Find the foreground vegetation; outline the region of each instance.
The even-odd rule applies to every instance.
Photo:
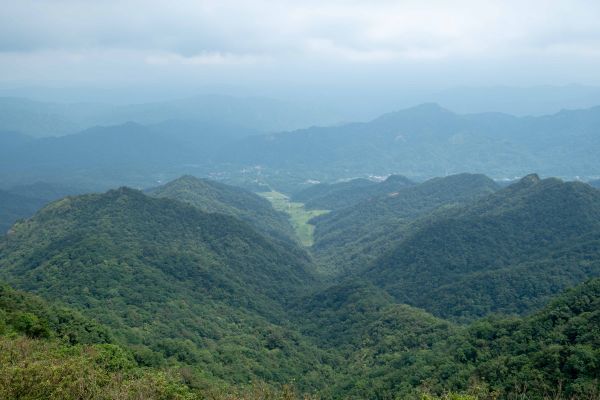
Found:
[[[524,319],[490,317],[461,329],[405,306],[387,305],[384,298],[377,299],[368,287],[352,285],[337,291],[338,296],[318,308],[322,319],[326,314],[335,327],[344,308],[355,307],[362,310],[350,315],[353,322],[345,326],[347,334],[338,335],[334,332],[321,331],[318,340],[343,354],[347,361],[334,381],[329,381],[316,396],[322,398],[353,398],[462,399],[598,399],[600,395],[600,288],[600,279],[595,279],[567,292],[539,313]],[[232,384],[200,376],[192,369],[179,364],[157,368],[141,367],[130,348],[116,344],[107,330],[67,309],[54,307],[33,296],[2,286],[0,300],[0,397],[7,399],[291,399],[305,397],[291,385],[270,385],[258,382]],[[344,303],[335,313],[330,301]],[[92,334],[80,337],[83,325]]]
[[[281,240],[235,213],[261,209],[274,218],[265,201],[228,208],[246,193],[232,192],[233,198],[207,198],[208,204],[228,209],[232,215],[205,211],[190,202],[155,197],[127,188],[55,201],[28,220],[18,222],[0,242],[0,276],[13,287],[0,286],[0,398],[54,399],[293,399],[307,396],[325,399],[596,399],[600,398],[600,279],[585,280],[597,273],[598,192],[590,187],[530,177],[511,187],[460,205],[446,205],[413,220],[404,236],[393,239],[394,249],[376,258],[377,262],[325,284],[314,275],[310,255],[294,241]],[[472,270],[501,274],[514,265],[522,280],[481,279],[492,286],[471,288]],[[417,206],[440,200],[435,190],[413,189],[419,185],[407,187],[411,194],[399,201]],[[487,178],[462,176],[474,194],[487,190]],[[532,299],[530,304],[499,301],[510,296],[483,297],[496,290]],[[431,299],[420,308],[402,303],[401,296],[420,296]],[[434,284],[445,281],[454,287],[440,303]],[[187,178],[176,192],[197,199]],[[422,275],[430,279],[398,291],[406,281]],[[489,304],[522,314],[518,316],[494,314]],[[481,315],[456,313],[457,308],[482,311]],[[546,300],[566,286],[576,286],[550,301]],[[494,270],[490,259],[505,266]],[[419,275],[406,272],[418,267]],[[570,212],[563,204],[575,206]]]

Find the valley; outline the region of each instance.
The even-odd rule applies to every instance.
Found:
[[[511,0],[409,1],[120,0],[0,1],[0,400],[600,400],[600,22],[600,1],[579,0],[526,1]]]
[[[275,210],[285,213],[288,217],[298,239],[303,246],[309,247],[313,245],[314,241],[314,225],[309,221],[318,216],[323,215],[329,212],[328,210],[307,210],[303,203],[291,201],[289,197],[279,192],[273,191],[269,192],[263,192],[257,193],[271,202]]]
[[[325,399],[358,398],[447,398],[448,393],[466,399],[511,398],[524,395],[532,399],[594,397],[598,392],[598,368],[592,360],[599,358],[600,192],[587,184],[529,175],[504,188],[482,174],[460,174],[417,182],[395,175],[383,181],[352,180],[330,185],[319,184],[290,196],[274,191],[260,193],[189,175],[141,191],[123,187],[102,193],[74,195],[51,201],[29,218],[18,220],[0,242],[0,337],[4,349],[18,355],[3,360],[0,381],[23,382],[17,370],[27,374],[30,383],[0,384],[0,390],[8,399],[19,393],[53,395],[59,386],[75,397],[79,386],[67,385],[64,379],[78,379],[84,387],[109,397],[143,393],[150,398],[292,398],[308,396]],[[50,376],[41,365],[50,365],[64,377]],[[42,193],[50,188],[38,185],[27,190]],[[500,364],[512,366],[498,374]]]

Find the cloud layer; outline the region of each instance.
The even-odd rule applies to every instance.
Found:
[[[532,79],[592,82],[600,64],[600,2],[584,0],[484,0],[430,1],[280,0],[179,0],[175,2],[146,0],[4,0],[0,17],[0,73],[3,81],[116,81],[166,79],[170,77],[184,77],[198,82],[239,80],[243,70],[245,80],[318,81],[330,79],[360,79],[376,72],[380,78],[394,79],[398,72],[413,74],[418,82],[433,79],[441,74],[465,84],[478,77],[484,81],[505,70],[507,76],[503,83]],[[526,71],[543,67],[541,74]]]

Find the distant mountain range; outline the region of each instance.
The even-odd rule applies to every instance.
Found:
[[[42,199],[24,196],[6,191],[0,190],[0,235],[4,235],[9,229],[15,221],[22,218],[26,218],[31,216],[47,202]]]
[[[538,117],[514,117],[506,114],[492,113],[458,115],[433,104],[424,105],[385,115],[370,122],[328,127],[311,128],[287,133],[245,138],[227,148],[221,159],[245,165],[260,165],[266,168],[301,171],[309,178],[330,180],[341,177],[368,175],[383,175],[394,173],[417,179],[445,175],[467,171],[484,173],[498,179],[522,176],[532,170],[551,176],[583,177],[596,175],[600,167],[596,153],[600,152],[600,107],[583,110],[563,111],[556,114]]]
[[[270,132],[296,129],[308,126],[336,123],[339,118],[317,107],[308,107],[297,104],[266,98],[244,98],[216,95],[201,95],[184,99],[141,104],[121,105],[114,105],[102,103],[54,103],[35,101],[17,97],[0,97],[0,131],[12,131],[35,137],[58,136],[75,133],[96,125],[118,125],[131,122],[147,125],[157,124],[170,120],[198,121],[208,124],[231,124],[243,129]]]
[[[55,138],[34,139],[13,131],[0,132],[0,180],[7,185],[39,181],[61,182],[77,186],[85,186],[92,182],[101,190],[124,184],[139,187],[145,187],[186,174],[208,176],[263,191],[271,187],[290,193],[307,187],[307,181],[333,182],[359,177],[401,175],[417,181],[466,171],[483,173],[495,179],[511,180],[535,170],[544,176],[589,179],[599,176],[600,164],[596,156],[600,151],[600,107],[583,110],[566,111],[542,117],[517,117],[494,113],[458,115],[431,103],[385,115],[370,122],[307,129],[264,135],[255,127],[246,127],[237,119],[192,120],[172,119],[145,125],[135,123],[91,128],[79,133]],[[154,120],[159,121],[162,117],[157,109]]]

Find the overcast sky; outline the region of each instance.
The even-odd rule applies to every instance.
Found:
[[[0,0],[0,85],[96,85],[109,87],[123,85],[224,86],[253,88],[344,87],[427,87],[446,88],[462,85],[531,85],[576,83],[590,85],[600,85],[600,0],[443,0],[398,1],[384,0],[272,0],[161,1],[143,0]]]

